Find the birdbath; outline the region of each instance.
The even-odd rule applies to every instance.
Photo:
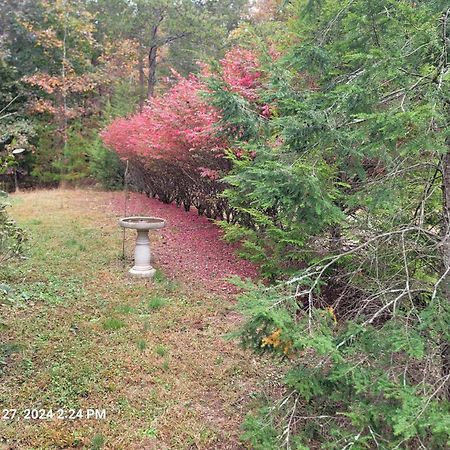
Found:
[[[135,265],[128,272],[134,276],[145,278],[152,278],[156,271],[151,265],[151,255],[149,234],[149,230],[160,229],[165,226],[165,220],[160,218],[152,217],[129,217],[119,219],[119,225],[124,228],[135,229],[137,232],[137,236],[134,255]]]

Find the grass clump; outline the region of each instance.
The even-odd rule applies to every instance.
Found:
[[[162,345],[157,345],[155,349],[156,354],[162,357],[164,357],[167,353],[167,348]]]
[[[135,308],[133,306],[125,304],[121,305],[119,305],[116,309],[117,312],[121,314],[131,314],[135,312]]]
[[[111,318],[107,318],[103,323],[103,329],[107,331],[116,331],[124,327],[125,327],[125,323],[121,320],[113,317]]]
[[[158,310],[162,308],[167,302],[167,300],[166,299],[162,297],[157,296],[151,298],[148,303],[148,306],[150,310]]]
[[[93,436],[91,443],[91,450],[99,450],[103,448],[105,442],[105,438],[101,434],[97,434]]]
[[[140,338],[137,342],[137,346],[140,351],[143,352],[147,348],[147,344],[145,340],[141,339]]]

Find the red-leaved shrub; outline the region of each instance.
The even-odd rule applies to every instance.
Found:
[[[213,217],[229,218],[230,213],[220,195],[224,187],[219,180],[222,172],[229,170],[229,162],[223,156],[224,150],[230,146],[228,141],[218,129],[220,114],[205,98],[206,87],[201,78],[192,74],[186,78],[174,72],[175,83],[164,95],[150,99],[142,112],[127,118],[116,119],[102,133],[103,142],[118,153],[121,158],[131,161],[133,181],[138,189],[165,202],[176,201],[188,210],[192,204],[201,212]],[[258,69],[258,60],[255,52],[235,47],[220,61],[223,79],[231,91],[235,92],[251,102],[256,102],[261,75]],[[203,76],[210,75],[204,67]]]

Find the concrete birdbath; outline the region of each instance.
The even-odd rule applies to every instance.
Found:
[[[165,226],[165,220],[160,218],[152,217],[127,217],[119,219],[119,225],[124,228],[133,229],[137,230],[137,236],[134,255],[135,265],[128,272],[134,276],[145,278],[151,278],[155,275],[155,270],[151,265],[151,255],[149,234],[149,230],[160,229]]]

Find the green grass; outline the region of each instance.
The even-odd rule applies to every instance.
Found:
[[[91,450],[101,450],[103,447],[105,442],[105,438],[100,434],[96,434],[92,439],[91,446]]]
[[[126,326],[126,325],[122,320],[112,317],[113,318],[108,318],[103,321],[103,329],[109,331],[115,331],[120,329]]]
[[[160,356],[163,357],[167,354],[167,349],[162,345],[157,345],[155,349],[155,353]]]
[[[146,350],[147,346],[147,344],[145,340],[143,339],[138,339],[136,344],[137,344],[138,349],[142,352]]]
[[[157,269],[153,279],[155,283],[162,283],[167,282],[167,278],[162,271],[161,271]]]
[[[239,426],[245,413],[244,408],[234,406],[249,394],[261,373],[234,344],[226,343],[222,337],[234,329],[234,322],[226,319],[230,306],[224,299],[212,296],[202,284],[193,286],[167,276],[158,269],[154,282],[130,279],[127,273],[135,239],[133,233],[127,233],[126,260],[120,260],[122,237],[116,215],[108,205],[112,194],[92,191],[57,191],[26,192],[12,198],[11,214],[27,230],[28,240],[25,258],[0,268],[0,305],[2,316],[0,322],[0,406],[21,409],[33,407],[58,408],[106,408],[106,421],[0,421],[0,436],[13,448],[47,449],[68,448],[102,449],[155,448],[180,450],[192,448],[208,450],[223,445],[238,447]],[[197,325],[200,320],[209,324],[200,330]]]
[[[118,305],[116,308],[117,313],[122,314],[131,314],[135,312],[136,312],[136,310],[133,306],[126,304],[122,305]]]
[[[168,301],[164,298],[160,297],[154,297],[150,299],[148,303],[148,306],[150,310],[157,310],[162,308],[167,302]]]

